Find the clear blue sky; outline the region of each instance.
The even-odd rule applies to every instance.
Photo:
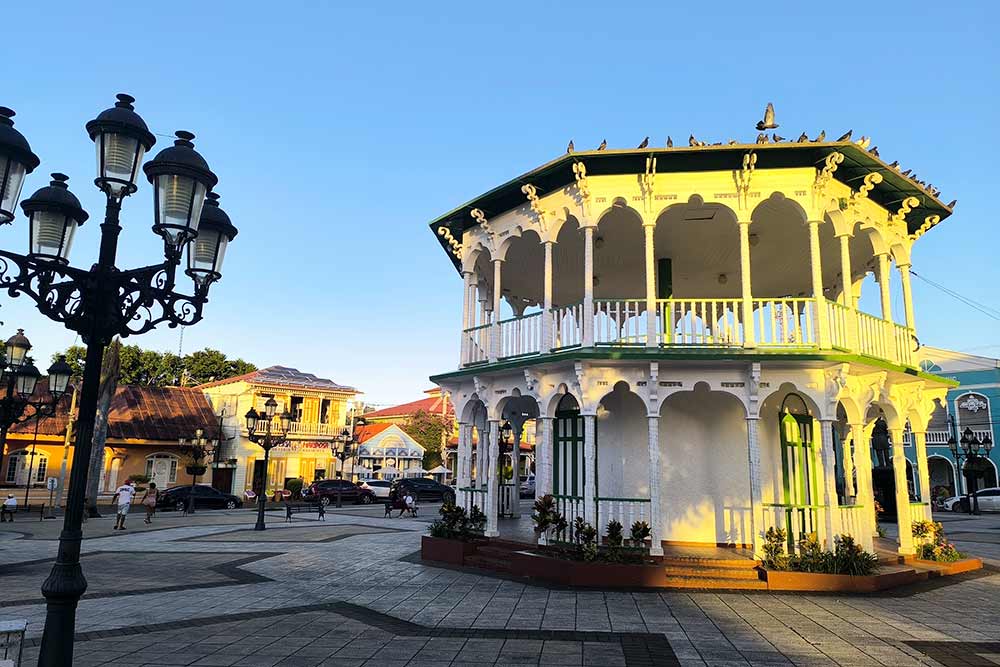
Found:
[[[914,270],[986,304],[1000,308],[996,204],[1000,57],[996,2],[824,3],[614,3],[455,3],[187,2],[173,2],[11,3],[6,7],[0,102],[17,110],[16,123],[43,162],[25,185],[25,197],[46,182],[50,171],[64,171],[93,218],[78,234],[72,260],[85,267],[95,258],[103,201],[92,184],[95,152],[82,126],[121,92],[130,92],[154,133],[193,130],[196,144],[220,178],[221,203],[240,230],[202,323],[184,331],[185,351],[212,346],[262,365],[284,364],[357,386],[379,403],[409,400],[429,385],[427,376],[457,366],[462,284],[426,226],[430,220],[466,200],[563,152],[570,137],[583,149],[606,137],[612,146],[633,146],[647,134],[658,145],[666,136],[752,139],[764,104],[773,100],[785,135],[824,130],[833,137],[850,128],[873,137],[884,159],[898,159],[960,202],[955,215],[916,244]],[[915,280],[919,337],[926,343],[1000,356],[996,322]],[[40,359],[73,342],[74,335],[38,315],[28,298],[0,297],[1,334],[24,326]],[[146,183],[125,206],[120,257],[129,267],[157,259],[161,247],[150,231],[153,198]],[[0,233],[0,247],[24,251],[28,240],[23,216]],[[130,339],[153,349],[178,349],[176,329]]]

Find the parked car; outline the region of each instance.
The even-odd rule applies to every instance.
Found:
[[[407,490],[419,501],[438,501],[455,503],[455,491],[450,487],[429,478],[405,478],[392,481],[388,498],[393,501],[404,497]]]
[[[527,497],[534,497],[536,489],[534,476],[531,476],[521,481],[520,486],[520,495],[522,498]]]
[[[361,483],[362,487],[370,490],[375,494],[376,498],[383,499],[388,498],[390,493],[391,481],[385,480],[363,480]]]
[[[975,494],[981,511],[996,511],[1000,512],[1000,487],[989,487],[989,488],[978,490]],[[963,495],[946,498],[941,505],[943,510],[961,513],[968,513],[971,499]]]
[[[235,495],[224,493],[208,485],[199,484],[194,486],[194,503],[195,509],[236,509],[242,507],[243,501]],[[193,488],[189,485],[170,487],[161,492],[156,505],[158,509],[174,509],[182,512],[186,507]]]
[[[376,498],[375,493],[370,489],[366,489],[346,479],[331,479],[314,482],[302,490],[302,499],[307,502],[319,502],[325,506],[336,502],[339,494],[342,502],[368,504],[374,502]]]

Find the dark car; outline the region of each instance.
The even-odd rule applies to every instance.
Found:
[[[340,479],[331,479],[314,482],[302,490],[302,499],[307,502],[319,502],[325,506],[336,502],[339,494],[342,502],[367,504],[374,503],[376,496],[370,489],[362,488],[358,485],[348,480]]]
[[[242,501],[235,495],[224,493],[208,485],[194,485],[194,501],[195,509],[235,509],[242,506]],[[189,485],[172,487],[160,493],[156,506],[160,509],[175,509],[179,511],[185,510],[193,488]]]
[[[406,495],[405,491],[409,491],[417,501],[437,501],[455,503],[455,490],[430,478],[406,478],[393,481],[389,494],[390,500],[395,501],[402,499]]]

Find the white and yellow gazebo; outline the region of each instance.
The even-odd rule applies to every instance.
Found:
[[[461,502],[486,508],[488,535],[498,535],[498,519],[516,491],[498,481],[501,424],[510,421],[518,442],[527,423],[537,430],[536,495],[553,494],[566,515],[584,517],[602,531],[610,519],[650,522],[655,555],[663,543],[754,546],[769,526],[786,527],[793,537],[814,531],[829,544],[836,533],[852,534],[871,551],[875,523],[871,432],[877,420],[885,421],[892,441],[891,473],[900,525],[929,515],[930,494],[923,435],[936,400],[942,399],[950,383],[915,367],[916,321],[910,286],[910,249],[916,240],[952,213],[933,191],[882,160],[861,141],[766,143],[571,152],[498,187],[432,222],[430,226],[463,280],[463,306],[459,369],[431,378],[451,394],[459,421],[459,494]],[[859,295],[872,273],[878,285],[882,311],[871,315],[858,310]],[[903,433],[910,430],[919,467],[912,489],[907,483]],[[891,291],[893,266],[902,292],[903,319],[893,320]],[[914,553],[910,532],[903,529],[898,550]],[[478,429],[478,452],[472,453],[473,429]]]

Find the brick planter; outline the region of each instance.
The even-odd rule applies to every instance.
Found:
[[[476,553],[477,543],[434,537],[424,535],[422,539],[421,548],[421,559],[435,561],[461,566],[466,558]]]
[[[913,559],[911,562],[920,566],[932,569],[931,576],[949,576],[982,569],[983,565],[981,559],[977,558],[967,558],[953,562],[942,562],[917,559]]]
[[[521,575],[562,585],[589,587],[619,588],[662,587],[666,586],[666,574],[661,564],[627,564],[596,562],[591,563],[551,557],[525,552],[512,553],[511,562],[511,570]]]
[[[871,592],[908,584],[928,578],[927,572],[918,572],[912,568],[888,573],[865,576],[807,573],[801,572],[770,570],[766,571],[767,588],[771,591],[810,591],[833,592]]]

